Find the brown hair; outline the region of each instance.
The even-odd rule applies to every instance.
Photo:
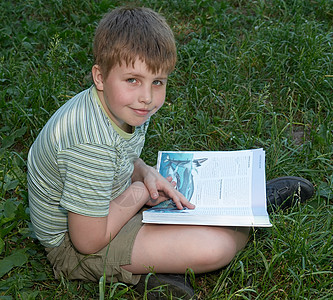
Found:
[[[117,64],[121,65],[124,61],[129,66],[138,58],[146,63],[148,70],[155,74],[161,71],[168,74],[172,72],[175,66],[177,58],[174,36],[172,31],[162,16],[150,9],[146,8],[130,8],[122,7],[114,10],[105,15],[97,27],[94,40],[93,51],[95,63],[101,67],[102,73],[105,78],[112,68]]]

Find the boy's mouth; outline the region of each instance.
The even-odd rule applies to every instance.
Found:
[[[146,109],[133,109],[133,110],[137,115],[144,116],[148,115],[150,112],[150,110]]]

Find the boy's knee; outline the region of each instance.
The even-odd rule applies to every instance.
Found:
[[[209,264],[216,267],[216,268],[220,268],[225,266],[230,263],[237,253],[238,252],[236,243],[232,239],[229,241],[224,241],[220,243],[217,243],[210,253],[208,253],[208,260]]]
[[[198,250],[197,254],[194,260],[196,266],[197,272],[207,272],[216,270],[225,266],[230,263],[235,256],[237,252],[236,247],[232,247],[232,245],[225,246],[221,247],[216,245],[212,245],[210,246],[206,245],[199,250]]]
[[[248,237],[248,230],[243,230],[239,231],[230,229],[225,230],[221,228],[211,234],[207,234],[203,239],[200,244],[200,251],[198,248],[196,260],[197,264],[201,266],[200,268],[210,270],[215,270],[219,268],[223,267],[230,263],[235,256],[241,249],[245,247]]]

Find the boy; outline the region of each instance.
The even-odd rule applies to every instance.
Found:
[[[106,15],[97,28],[94,41],[94,52],[95,64],[92,68],[93,86],[77,95],[58,110],[47,123],[30,149],[28,160],[28,182],[31,219],[37,237],[45,247],[57,278],[63,275],[70,279],[98,281],[105,270],[108,281],[121,281],[132,284],[138,284],[141,274],[152,272],[161,273],[184,274],[189,267],[196,273],[207,272],[221,268],[230,262],[239,250],[245,246],[250,228],[195,226],[142,225],[140,210],[146,205],[153,206],[171,197],[179,209],[186,207],[190,209],[195,208],[175,188],[170,178],[165,179],[153,168],[148,166],[139,158],[150,118],[164,103],[168,76],[176,64],[176,49],[173,33],[162,17],[150,9],[142,8],[118,8]],[[181,295],[193,295],[192,289],[170,276],[159,276]],[[295,181],[306,187],[305,181],[290,178],[285,182],[292,188],[282,197],[273,197],[283,200],[295,193]],[[270,188],[275,195],[280,181]]]

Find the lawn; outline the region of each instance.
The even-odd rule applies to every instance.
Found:
[[[212,273],[195,275],[194,283],[197,299],[331,299],[333,291],[333,247],[332,243],[333,169],[333,2],[329,0],[272,0],[245,1],[241,0],[209,1],[155,0],[135,1],[51,0],[47,1],[35,0],[16,1],[2,0],[0,4],[0,223],[0,299],[99,299],[142,299],[131,286],[120,284],[102,284],[54,279],[43,249],[35,238],[31,228],[27,195],[26,164],[28,150],[41,129],[55,110],[77,93],[91,86],[92,42],[95,27],[103,14],[114,7],[125,4],[139,4],[155,9],[163,14],[174,31],[178,49],[178,61],[176,69],[169,78],[166,103],[152,119],[142,156],[149,164],[155,164],[158,150],[231,150],[263,147],[266,152],[266,179],[285,175],[305,177],[315,185],[316,195],[305,204],[298,204],[286,211],[278,211],[271,215],[272,229],[254,229],[247,245],[227,267]]]

